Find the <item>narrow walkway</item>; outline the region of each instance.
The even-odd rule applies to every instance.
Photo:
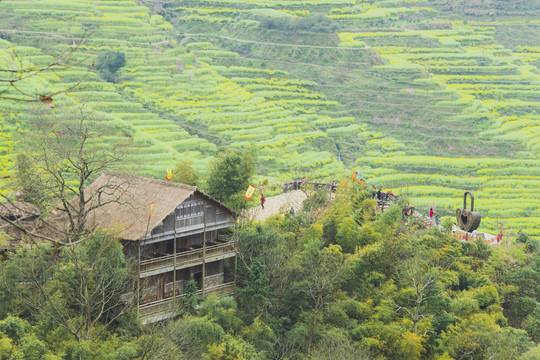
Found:
[[[295,190],[271,197],[267,197],[264,206],[264,210],[260,205],[246,210],[242,214],[245,218],[258,221],[262,221],[269,217],[270,217],[279,213],[282,208],[286,212],[293,208],[298,213],[303,207],[302,203],[307,197],[305,193],[301,190]],[[256,194],[256,199],[260,198],[260,195]]]
[[[303,209],[303,201],[307,199],[305,192],[301,190],[292,190],[273,197],[267,197],[264,205],[264,209],[259,205],[246,210],[241,214],[244,218],[257,221],[263,221],[269,217],[276,215],[281,211],[287,212],[293,209],[297,213]],[[498,244],[496,235],[486,233],[478,231],[476,233],[478,238],[482,238],[486,244],[494,245]],[[432,227],[436,226],[433,220],[415,211],[413,215],[427,227]],[[453,236],[463,241],[475,241],[476,239],[470,234],[458,229]],[[389,207],[389,203],[383,202],[382,207],[383,211]],[[440,224],[437,228],[444,230]],[[256,194],[256,199],[260,198],[260,195]]]

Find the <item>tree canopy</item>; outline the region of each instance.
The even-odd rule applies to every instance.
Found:
[[[243,199],[242,195],[247,189],[250,179],[254,175],[256,168],[255,169],[256,154],[254,149],[250,147],[243,150],[227,148],[220,148],[216,154],[210,165],[210,170],[206,182],[205,190],[210,195],[230,206],[236,209],[242,208],[243,203]]]
[[[439,359],[535,359],[539,353],[538,340],[540,271],[537,241],[522,235],[519,241],[492,246],[479,242],[461,242],[447,233],[402,218],[401,206],[394,206],[380,214],[366,191],[357,186],[341,190],[322,208],[270,218],[263,223],[241,222],[238,238],[238,297],[198,299],[191,295],[179,303],[179,318],[165,323],[141,327],[130,310],[119,306],[131,276],[119,243],[103,234],[92,234],[79,246],[57,250],[53,247],[20,250],[10,255],[0,269],[0,356],[29,359],[191,359],[293,359]]]
[[[109,82],[115,82],[117,78],[116,73],[119,69],[125,66],[126,62],[125,53],[118,51],[113,51],[109,50],[101,53],[97,56],[96,61],[95,67],[99,74],[102,79]]]

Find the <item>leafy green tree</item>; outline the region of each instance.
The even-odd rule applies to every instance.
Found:
[[[320,342],[315,346],[313,348],[309,354],[309,360],[331,360],[335,359],[346,360],[367,360],[372,358],[369,353],[369,352],[364,349],[357,343],[355,344],[345,333],[341,333],[337,331],[330,332],[327,332]]]
[[[501,280],[506,284],[511,286],[514,291],[506,296],[504,300],[503,306],[505,310],[505,314],[508,318],[509,322],[512,326],[521,327],[524,320],[528,321],[527,330],[533,324],[535,316],[531,314],[536,311],[536,316],[540,315],[536,309],[540,307],[540,259],[537,252],[529,254],[531,258],[530,262],[521,265],[511,267],[503,276]],[[533,338],[538,339],[538,335],[530,334]]]
[[[125,53],[118,51],[106,51],[99,54],[96,59],[96,69],[102,79],[108,82],[116,82],[117,78],[116,72],[121,68],[125,66],[126,62]]]
[[[396,311],[404,313],[413,324],[412,333],[416,335],[420,333],[418,327],[419,322],[428,317],[427,306],[429,299],[437,295],[437,282],[443,271],[437,262],[437,258],[431,257],[426,252],[420,253],[400,264],[396,278],[402,283],[403,287],[391,299]],[[410,337],[411,342],[413,337]]]
[[[49,352],[44,342],[39,340],[35,335],[30,335],[23,338],[19,349],[15,353],[13,357],[14,359],[29,360],[40,360],[44,359]]]
[[[256,157],[255,150],[251,147],[243,150],[224,148],[220,148],[216,154],[210,165],[210,170],[206,182],[206,190],[208,194],[236,209],[240,209],[243,205],[243,194],[246,190],[249,184],[251,178],[254,174],[256,169],[255,166]]]
[[[260,319],[260,316],[254,319],[252,324],[244,328],[242,332],[242,337],[251,344],[252,344],[261,356],[261,357],[269,359],[275,352],[274,348],[276,344],[276,337],[274,331]]]
[[[249,272],[249,280],[246,282],[245,287],[239,290],[239,302],[243,308],[243,311],[249,315],[249,319],[251,320],[263,315],[271,304],[268,298],[269,288],[267,279],[264,273],[264,268],[258,259],[255,259],[251,265]]]
[[[186,313],[193,315],[196,313],[196,308],[200,300],[197,294],[198,290],[197,282],[192,279],[187,282],[185,290],[185,295],[178,299],[178,309],[181,315]]]
[[[520,360],[535,360],[540,359],[540,345],[535,345],[537,346],[533,347],[528,351],[518,358]]]
[[[36,165],[26,153],[18,153],[15,162],[16,166],[15,179],[18,185],[22,188],[24,200],[39,207],[44,210],[47,205],[47,189],[39,173],[39,170]]]
[[[528,350],[532,345],[524,330],[517,330],[509,327],[501,328],[497,323],[497,314],[475,314],[464,319],[459,323],[449,327],[449,330],[443,335],[441,345],[441,350],[447,351],[449,355],[456,359],[462,358],[473,359],[486,359],[490,358],[505,359],[509,359],[516,358]]]
[[[76,247],[63,248],[60,252],[50,247],[28,250],[22,249],[11,256],[4,266],[0,280],[5,287],[11,290],[11,295],[15,300],[14,305],[19,304],[21,310],[30,312],[38,319],[64,329],[75,339],[80,342],[97,339],[121,316],[132,308],[132,304],[122,296],[133,283],[133,277],[130,273],[131,266],[125,259],[121,244],[116,240],[102,233],[97,233],[86,237],[81,245]]]
[[[0,334],[0,360],[9,360],[14,350],[14,346],[12,340],[6,337],[4,337],[5,335],[4,334]]]
[[[359,238],[360,237],[358,224],[350,217],[344,217],[338,224],[337,228],[337,232],[335,238],[337,244],[341,246],[344,252],[350,253],[354,253],[356,247],[360,245]]]
[[[309,306],[311,311],[310,317],[308,347],[309,349],[312,345],[317,325],[320,320],[320,314],[324,307],[330,302],[335,290],[343,279],[347,269],[340,246],[332,245],[321,249],[317,247],[318,240],[313,238],[312,248],[308,248],[300,254],[299,260],[304,286],[299,290],[306,294],[310,302]]]
[[[0,360],[40,360],[47,359],[54,360],[58,359],[47,347],[45,342],[38,338],[36,334],[28,322],[18,317],[13,316],[9,316],[0,321]]]
[[[540,304],[537,304],[535,308],[526,318],[523,324],[524,329],[526,330],[528,334],[536,343],[540,343]]]
[[[0,321],[0,332],[4,334],[16,343],[20,343],[22,339],[30,330],[30,325],[24,320],[18,317],[12,316],[7,316],[4,320]]]
[[[236,301],[232,298],[219,298],[215,296],[208,296],[201,304],[198,314],[199,316],[203,316],[217,324],[220,325],[223,330],[229,333],[238,333],[245,323],[239,318],[237,311],[237,306]]]
[[[181,351],[176,345],[167,330],[167,326],[162,323],[156,323],[154,324],[148,324],[144,326],[142,334],[136,338],[134,342],[139,350],[138,353],[139,360],[160,360],[164,359],[171,360],[181,360],[185,358]]]
[[[191,165],[191,161],[187,160],[182,160],[177,163],[173,173],[172,181],[189,185],[196,186],[199,179],[199,176],[197,172]]]
[[[182,352],[186,359],[191,359],[195,360],[202,359],[205,352],[208,347],[222,342],[225,335],[225,332],[221,326],[210,320],[206,317],[201,317],[187,316],[171,323],[165,329],[169,337]]]
[[[230,335],[226,335],[221,343],[209,346],[208,350],[204,356],[204,360],[260,360],[261,358],[252,346],[241,339],[234,337]]]
[[[328,199],[328,193],[327,191],[323,189],[319,189],[309,196],[303,203],[303,205],[304,211],[309,212],[318,208],[322,207],[327,203]]]
[[[425,351],[423,344],[426,339],[414,333],[408,332],[403,335],[401,341],[400,339],[399,351],[401,355],[401,358],[414,360],[415,359],[422,359]]]

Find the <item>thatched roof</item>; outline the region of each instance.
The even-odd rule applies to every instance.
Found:
[[[14,249],[18,245],[30,245],[36,241],[40,242],[43,240],[39,239],[33,238],[25,233],[24,231],[16,227],[1,219],[0,220],[0,250],[10,250]],[[19,227],[31,232],[35,232],[36,231],[42,233],[43,231],[43,223],[38,219],[32,222],[26,221],[22,222],[18,221],[17,223]]]
[[[214,201],[234,213],[234,211],[205,194],[199,191],[197,187],[188,185],[153,179],[113,172],[101,174],[85,191],[85,198],[92,199],[90,206],[95,205],[98,201],[102,205],[89,213],[86,224],[88,228],[100,227],[111,231],[121,239],[136,241],[141,239],[161,223],[165,217],[172,213],[176,207],[194,193],[200,194]],[[153,211],[149,222],[150,205],[153,201]]]
[[[18,219],[33,219],[40,216],[41,213],[38,207],[34,205],[27,202],[21,201],[12,201],[14,202],[0,204],[0,215],[1,215],[13,220]]]

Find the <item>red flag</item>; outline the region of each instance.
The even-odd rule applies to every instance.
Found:
[[[249,200],[252,198],[254,191],[255,193],[256,187],[249,185],[244,197],[245,197],[245,200]]]

